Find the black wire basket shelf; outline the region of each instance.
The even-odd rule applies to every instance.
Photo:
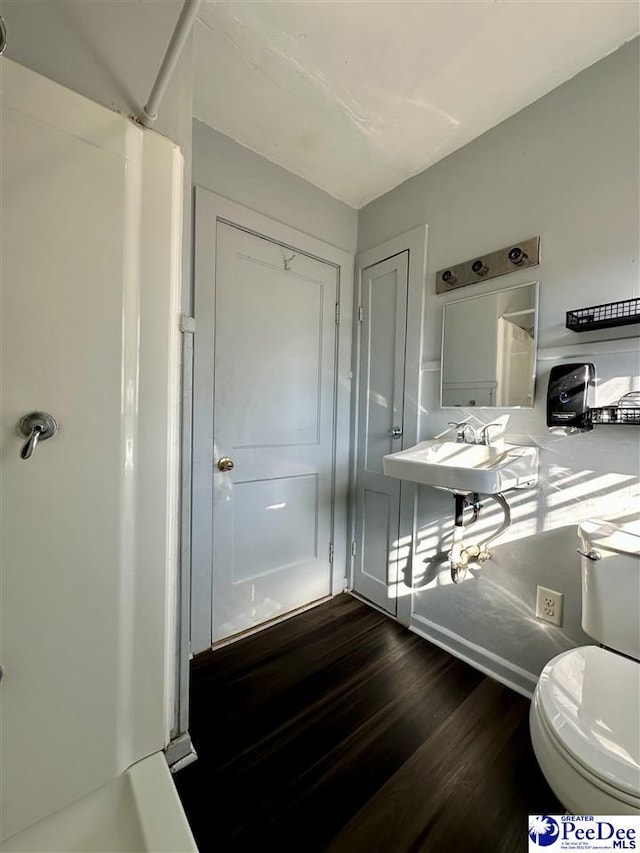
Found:
[[[640,391],[634,391],[622,397],[617,404],[609,406],[590,409],[590,419],[592,424],[617,424],[640,425]]]
[[[640,322],[640,298],[634,298],[566,312],[566,328],[578,332],[621,326]]]

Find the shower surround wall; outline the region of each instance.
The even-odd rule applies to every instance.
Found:
[[[451,585],[446,560],[453,520],[453,500],[447,493],[421,487],[417,488],[417,521],[411,570],[414,586],[412,628],[529,694],[545,661],[564,649],[590,641],[580,629],[580,567],[575,526],[586,517],[637,516],[639,503],[640,433],[636,426],[600,426],[579,435],[554,434],[546,428],[545,397],[550,366],[562,362],[593,361],[597,369],[596,405],[607,405],[632,389],[640,389],[640,349],[637,325],[577,334],[564,328],[566,310],[639,296],[639,39],[634,40],[486,134],[362,209],[359,221],[359,252],[425,222],[430,225],[421,390],[421,440],[446,431],[448,422],[470,416],[472,423],[507,419],[506,434],[510,440],[540,447],[540,481],[535,489],[508,494],[514,523],[491,547],[493,557],[458,586]],[[535,407],[528,410],[440,409],[439,399],[442,308],[445,302],[535,280],[541,281]],[[537,234],[543,239],[541,265],[451,294],[435,295],[435,272],[446,265]],[[564,624],[559,629],[534,617],[537,584],[564,592]],[[471,543],[497,528],[503,515],[487,499],[481,520],[468,532]],[[474,359],[473,341],[469,342],[467,356]],[[410,594],[403,585],[398,594]]]

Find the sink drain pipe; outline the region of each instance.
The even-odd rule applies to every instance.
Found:
[[[454,519],[453,544],[448,556],[449,558],[452,581],[457,584],[462,581],[466,573],[467,561],[466,550],[463,542],[464,520],[464,509],[468,504],[466,495],[454,493]],[[479,512],[479,504],[478,495],[474,493],[473,497],[474,515],[471,523],[476,520]]]
[[[511,516],[509,504],[502,492],[487,496],[498,503],[504,514],[503,521],[499,528],[482,544],[465,545],[463,541],[464,520],[463,516],[465,506],[469,505],[464,495],[454,494],[454,520],[453,543],[449,556],[452,583],[460,584],[466,575],[469,559],[477,559],[480,563],[490,559],[491,554],[488,550],[488,545],[500,536],[511,525]],[[473,516],[469,524],[473,523],[477,520],[481,507],[478,494],[473,492],[473,500],[471,504],[473,508]]]

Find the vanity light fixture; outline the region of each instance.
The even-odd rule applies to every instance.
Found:
[[[516,242],[513,242],[501,249],[483,254],[455,264],[451,264],[436,272],[436,293],[444,293],[462,287],[539,265],[540,261],[540,236]]]

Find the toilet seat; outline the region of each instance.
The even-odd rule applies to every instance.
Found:
[[[547,737],[568,764],[591,784],[614,799],[640,809],[640,733],[638,722],[640,706],[640,663],[613,652],[594,646],[585,646],[565,652],[555,657],[545,666],[536,689],[533,709]]]
[[[598,814],[637,813],[640,809],[640,796],[634,796],[617,788],[591,772],[571,755],[553,733],[538,703],[534,702],[532,709],[531,730],[536,756],[551,787],[569,811],[576,814],[589,813]],[[583,799],[577,806],[569,797],[577,797],[578,789],[582,790]],[[596,802],[601,806],[595,807]]]

